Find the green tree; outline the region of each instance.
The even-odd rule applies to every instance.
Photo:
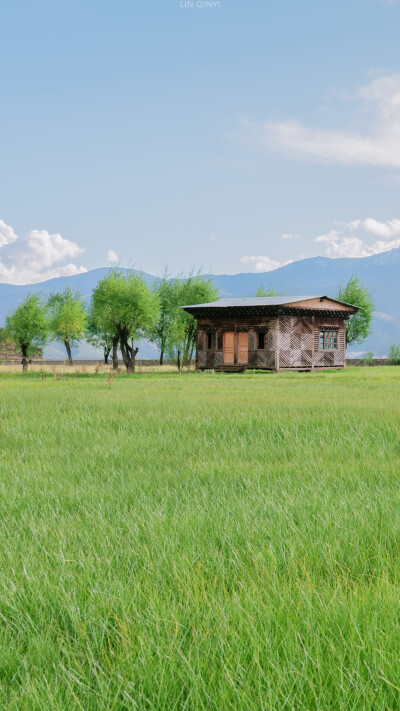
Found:
[[[180,299],[182,288],[182,281],[178,278],[170,278],[166,272],[159,282],[155,283],[153,289],[159,301],[160,308],[158,318],[150,335],[150,340],[156,344],[160,351],[160,355],[159,364],[163,364],[165,355],[171,342],[171,335],[174,331],[176,318],[179,313],[178,309],[181,304]]]
[[[149,337],[158,315],[159,306],[157,296],[149,288],[141,276],[131,273],[126,274],[120,270],[116,269],[99,282],[93,292],[91,309],[102,332],[109,334],[112,339],[113,351],[113,364],[115,368],[117,347],[119,345],[124,363],[128,373],[135,372],[135,362],[138,349],[135,345],[137,339]]]
[[[372,296],[368,289],[363,285],[357,277],[353,275],[346,284],[340,287],[337,297],[340,301],[359,307],[358,312],[352,315],[346,323],[346,344],[361,343],[366,339],[370,332],[374,303]]]
[[[92,296],[88,318],[88,326],[86,334],[87,341],[96,347],[99,346],[103,348],[105,362],[107,365],[110,352],[112,352],[112,357],[113,369],[118,369],[118,346],[119,342],[118,329],[118,325],[115,320],[111,316],[108,301],[110,295],[113,290],[113,281],[119,273],[114,270],[106,277],[99,282],[92,292]]]
[[[48,338],[49,329],[45,306],[41,302],[38,294],[28,295],[24,300],[6,319],[6,332],[16,345],[22,356],[22,362],[23,370],[26,371],[28,367],[28,360],[38,349],[45,345]]]
[[[113,333],[108,332],[104,326],[102,327],[101,322],[99,322],[98,316],[95,312],[92,304],[87,316],[85,335],[85,340],[94,347],[103,349],[104,364],[107,365],[109,360],[109,356],[113,347]],[[116,353],[117,363],[116,368],[118,365],[118,358]]]
[[[52,337],[56,340],[64,343],[67,352],[68,364],[72,365],[72,356],[71,347],[75,346],[84,335],[86,320],[85,304],[80,293],[72,291],[71,287],[67,286],[64,291],[50,295],[47,304],[49,315],[49,326]]]
[[[363,362],[365,366],[373,366],[374,364],[374,355],[372,351],[369,351],[364,355]]]
[[[395,344],[391,344],[389,348],[388,358],[389,364],[394,365],[399,365],[400,363],[400,346]]]
[[[261,285],[256,289],[255,296],[258,297],[268,297],[279,296],[279,294],[273,287],[270,282],[268,289],[269,290],[265,290],[263,286]]]
[[[212,301],[218,298],[219,293],[210,280],[199,274],[195,275],[191,274],[186,278],[177,280],[176,289],[176,299],[174,315],[171,321],[167,345],[167,349],[171,358],[176,360],[178,368],[181,371],[184,366],[189,366],[192,360],[194,351],[196,346],[196,340],[197,324],[196,319],[181,308],[183,305],[187,305]]]

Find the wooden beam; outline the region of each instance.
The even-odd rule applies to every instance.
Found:
[[[311,364],[311,369],[314,370],[314,326],[315,318],[316,317],[312,316],[312,345]]]
[[[276,320],[275,337],[276,335],[275,342],[275,369],[278,373],[280,369],[279,346],[279,315]]]

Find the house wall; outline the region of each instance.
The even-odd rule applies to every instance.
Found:
[[[279,316],[278,323],[277,347],[278,353],[279,369],[292,368],[311,368],[313,361],[313,326],[311,317]]]
[[[341,318],[314,318],[314,368],[329,367],[345,367],[346,361],[346,335],[345,320]],[[320,331],[324,326],[329,327],[338,327],[338,349],[333,351],[319,350],[319,335]]]
[[[223,366],[223,333],[227,331],[248,331],[248,368],[275,369],[276,326],[277,318],[269,319],[265,318],[227,319],[202,319],[198,321],[197,332],[196,364],[198,368],[214,369]],[[207,336],[210,332],[216,334],[216,349],[207,351]],[[262,330],[265,334],[265,349],[257,350],[258,340],[258,334]]]
[[[345,322],[343,318],[299,316],[280,316],[276,318],[211,319],[199,319],[197,328],[196,366],[201,369],[215,369],[223,366],[223,331],[248,331],[248,368],[263,369],[299,369],[337,367],[344,367],[346,351],[345,330]],[[338,329],[338,349],[330,351],[319,349],[319,331],[324,327]],[[207,333],[216,333],[216,348],[207,350]],[[265,349],[257,350],[259,330],[265,332]]]
[[[345,331],[345,322],[343,318],[280,316],[278,320],[278,335],[279,369],[345,367],[345,352],[346,348]],[[325,327],[338,329],[338,350],[320,350],[319,344],[320,330]]]

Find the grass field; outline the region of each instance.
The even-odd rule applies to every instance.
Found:
[[[376,367],[312,374],[158,374],[118,375],[110,382],[107,374],[0,373],[0,508],[0,708],[9,711],[106,711],[126,709],[211,711],[231,709],[316,710],[400,709],[400,368]]]

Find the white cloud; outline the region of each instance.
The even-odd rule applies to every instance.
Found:
[[[363,221],[361,220],[354,220],[348,223],[345,223],[349,229],[353,230],[351,231],[358,229],[363,223]]]
[[[391,238],[395,236],[400,235],[400,219],[393,219],[386,222],[381,222],[376,220],[372,218],[366,218],[362,223],[363,228],[367,231],[384,238]]]
[[[258,145],[278,150],[295,157],[348,165],[369,165],[394,168],[400,168],[400,74],[375,79],[365,86],[358,89],[353,96],[356,106],[366,114],[369,124],[364,132],[359,131],[327,129],[309,127],[292,120],[277,122],[253,123],[247,122],[243,124],[251,134]]]
[[[292,233],[285,233],[281,235],[281,239],[290,240],[299,239],[299,235]]]
[[[107,261],[112,264],[115,264],[119,262],[119,257],[117,253],[113,250],[109,250],[107,253]]]
[[[46,268],[50,268],[53,264],[61,262],[68,258],[74,258],[85,251],[76,244],[64,238],[59,233],[50,234],[45,230],[31,230],[25,237],[23,243],[23,250],[21,250],[21,259],[30,263],[31,267],[37,272]]]
[[[19,238],[10,226],[0,219],[0,249],[5,248],[4,256],[0,257],[0,281],[4,283],[21,284],[35,283],[60,276],[69,276],[87,271],[86,267],[78,266],[73,263],[61,264],[68,259],[73,259],[84,251],[76,243],[63,238],[59,233],[51,234],[45,230],[31,230],[24,238]]]
[[[371,243],[370,233],[386,238],[386,239],[400,234],[400,220],[394,219],[387,222],[380,222],[372,218],[367,218],[363,220],[358,219],[345,224],[343,230],[331,230],[327,233],[319,236],[314,239],[315,243],[325,243],[325,254],[330,257],[366,257],[400,247],[400,239],[393,239],[386,241],[382,239]],[[357,235],[353,234],[358,231]]]
[[[249,264],[253,266],[255,272],[268,272],[276,269],[292,262],[293,260],[282,262],[277,261],[266,256],[245,256],[240,259],[241,263],[245,264]]]
[[[341,238],[341,232],[340,232],[336,230],[331,230],[326,234],[321,235],[317,237],[316,237],[314,241],[317,242],[327,242],[329,243],[337,240]]]
[[[0,218],[0,249],[6,245],[11,244],[17,240],[17,236],[12,228],[8,225],[2,220]]]
[[[369,251],[369,250],[359,238],[353,237],[339,236],[329,234],[320,236],[315,239],[316,242],[323,242],[327,243],[326,249],[325,251],[327,256],[332,257],[363,257],[368,256],[374,252]]]

